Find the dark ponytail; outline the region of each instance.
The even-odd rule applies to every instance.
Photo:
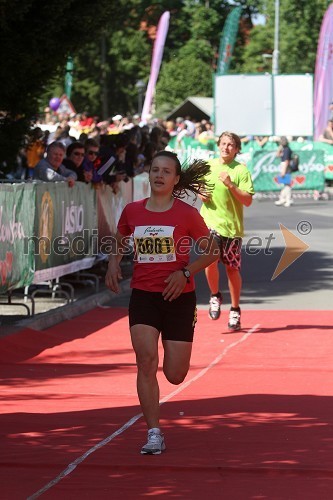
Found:
[[[175,185],[172,195],[177,198],[183,198],[187,196],[189,191],[196,195],[201,194],[206,194],[212,191],[213,185],[209,184],[206,177],[210,171],[210,166],[205,160],[194,160],[189,163],[181,165],[180,161],[175,153],[163,150],[155,154],[153,159],[159,157],[166,157],[174,160],[176,167],[176,175],[180,176],[179,182]]]

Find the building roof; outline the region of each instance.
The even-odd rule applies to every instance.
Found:
[[[166,116],[166,120],[175,119],[178,117],[182,117],[189,116],[193,119],[199,120],[204,119],[210,120],[213,114],[213,107],[214,99],[211,97],[201,97],[191,96],[186,99],[171,112]]]

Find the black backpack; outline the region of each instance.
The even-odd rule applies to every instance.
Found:
[[[299,155],[295,153],[292,153],[290,162],[289,163],[289,169],[293,174],[293,172],[297,172],[299,169]]]

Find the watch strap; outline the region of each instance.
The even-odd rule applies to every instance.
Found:
[[[188,269],[184,267],[183,269],[182,267],[182,271],[187,280],[187,283],[190,283],[190,278],[191,274],[189,270]]]

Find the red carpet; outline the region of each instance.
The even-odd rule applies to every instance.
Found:
[[[185,383],[177,387],[168,383],[160,372],[162,426],[166,436],[167,451],[160,456],[140,456],[139,451],[147,435],[137,400],[135,382],[136,375],[135,358],[130,345],[126,309],[96,309],[42,332],[27,330],[0,339],[1,372],[3,381],[1,427],[3,439],[1,461],[1,499],[43,498],[50,499],[135,499],[144,497],[197,500],[208,499],[242,500],[253,499],[327,500],[333,497],[333,455],[332,312],[243,311],[243,331],[226,335],[224,316],[217,322],[209,321],[206,311],[200,311],[193,352],[192,366]]]

